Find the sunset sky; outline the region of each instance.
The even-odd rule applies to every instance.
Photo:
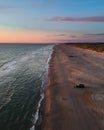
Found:
[[[0,0],[0,43],[5,43],[3,42],[10,43],[53,43],[74,42],[104,42],[104,0]]]

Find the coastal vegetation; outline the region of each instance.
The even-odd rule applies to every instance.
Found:
[[[104,52],[104,43],[66,43],[66,45],[75,46],[81,48],[93,50],[99,52]]]

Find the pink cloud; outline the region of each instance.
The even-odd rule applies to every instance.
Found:
[[[49,20],[47,21],[58,22],[62,21],[73,22],[104,22],[104,16],[97,16],[93,17],[54,17],[46,20]]]
[[[71,35],[68,39],[68,37],[65,37],[61,39],[57,38],[59,39],[57,39],[58,43],[67,43],[74,42],[72,43],[76,42],[74,43],[81,42],[104,42],[104,37],[101,35],[96,35],[98,36],[94,35],[89,35],[83,34],[79,36],[75,35]]]
[[[47,35],[50,37],[64,37],[68,35],[66,33],[62,33],[60,34],[55,34]]]

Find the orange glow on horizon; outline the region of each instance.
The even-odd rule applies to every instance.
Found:
[[[0,42],[3,43],[23,43],[21,42],[26,43],[30,42],[33,43],[45,43],[54,42],[54,38],[53,40],[52,37],[48,37],[50,36],[48,35],[52,33],[47,31],[46,32],[37,30],[35,32],[34,30],[32,31],[18,30],[13,31],[15,30],[0,30]]]
[[[71,32],[73,33],[69,32],[54,31],[50,30],[52,31],[48,30],[50,31],[44,30],[46,31],[42,30],[30,30],[12,29],[2,28],[0,31],[0,43],[58,43],[73,42],[88,42],[88,41],[92,42],[97,41],[98,38],[99,42],[102,37],[99,35],[98,35],[99,37],[96,36],[96,39],[93,35],[89,35],[89,37],[88,38],[81,34],[82,33],[76,33],[78,34]]]

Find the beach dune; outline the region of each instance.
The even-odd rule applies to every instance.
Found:
[[[51,59],[49,63],[49,71],[47,85],[45,91],[45,96],[43,108],[42,119],[43,120],[39,130],[104,130],[104,53],[100,53],[89,50],[82,49],[80,48],[72,47],[68,45],[56,45],[53,50],[52,58]],[[86,88],[77,88],[73,87],[77,84],[84,84]]]

